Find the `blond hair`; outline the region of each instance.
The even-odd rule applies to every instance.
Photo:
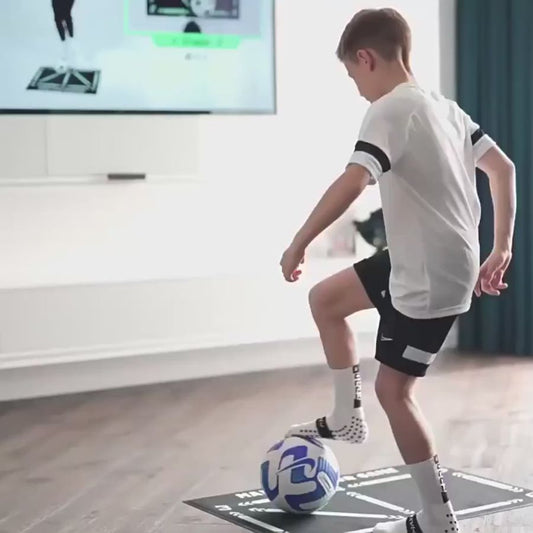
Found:
[[[366,48],[374,49],[384,60],[391,61],[401,57],[405,67],[410,71],[411,31],[409,25],[402,15],[391,7],[382,9],[365,9],[357,12],[343,31],[336,53],[338,58],[342,61],[349,59],[355,60],[357,51]]]

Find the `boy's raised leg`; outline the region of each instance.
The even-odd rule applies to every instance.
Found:
[[[341,440],[354,443],[362,442],[367,439],[368,431],[362,406],[361,389],[358,360],[355,349],[354,336],[346,320],[347,317],[358,311],[373,307],[354,269],[348,268],[317,284],[310,292],[309,301],[313,317],[319,331],[321,340],[333,380],[335,395],[333,410],[327,415],[306,423],[292,426],[286,435]]]

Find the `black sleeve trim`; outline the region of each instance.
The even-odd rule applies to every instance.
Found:
[[[358,151],[365,152],[372,156],[380,163],[383,174],[391,169],[391,163],[387,155],[380,148],[375,145],[368,143],[364,141],[357,141],[354,151]]]
[[[480,128],[479,128],[471,135],[471,139],[472,145],[475,145],[485,134],[485,132]]]

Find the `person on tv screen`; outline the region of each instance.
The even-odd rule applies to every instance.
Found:
[[[62,41],[66,40],[66,29],[72,39],[74,36],[73,22],[71,13],[74,2],[74,0],[52,0],[52,5],[54,13],[55,21],[58,32]]]
[[[61,56],[55,68],[59,72],[63,72],[72,67],[74,62],[73,56],[78,57],[78,53],[73,41],[74,33],[74,27],[72,15],[72,10],[75,0],[52,0],[52,5],[55,23],[58,33],[62,43],[62,47]]]

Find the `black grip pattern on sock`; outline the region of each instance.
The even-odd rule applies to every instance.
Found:
[[[354,365],[352,369],[353,371],[354,382],[355,394],[353,408],[360,408],[362,404],[362,383],[359,371],[359,365]]]
[[[332,433],[327,424],[325,416],[317,419],[316,422],[317,431],[322,438],[329,439],[334,439],[333,433]]]
[[[438,455],[434,455],[433,459],[437,472],[437,474],[441,490],[441,496],[444,504],[448,503],[449,499],[449,498],[443,476]]]
[[[423,533],[423,532],[418,522],[416,514],[407,518],[406,525],[407,529],[407,533]]]

